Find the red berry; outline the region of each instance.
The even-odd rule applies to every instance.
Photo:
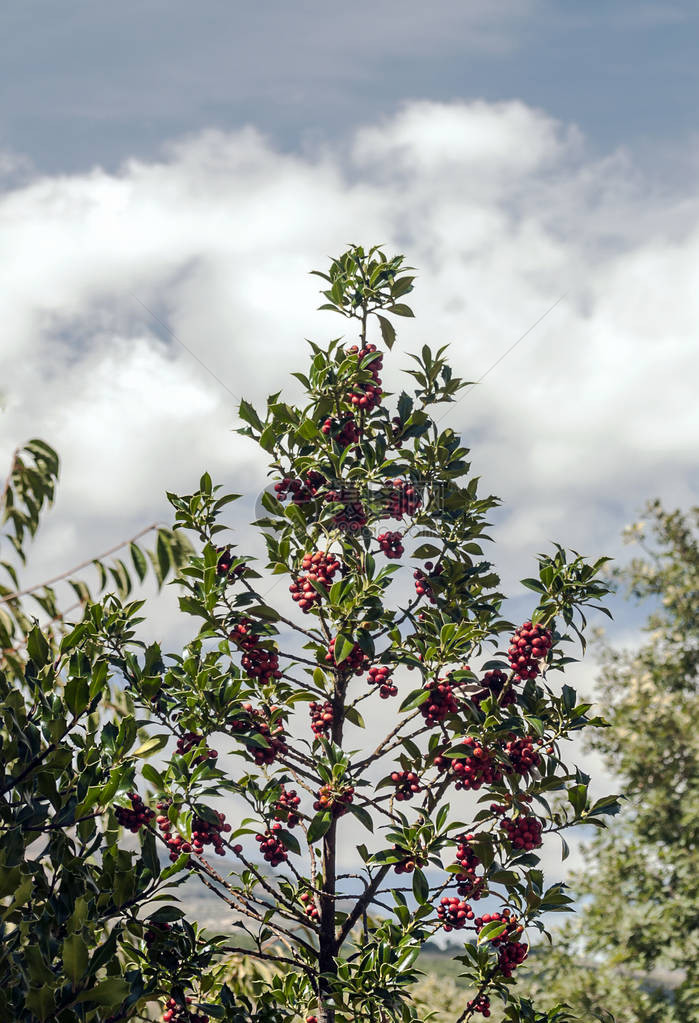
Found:
[[[377,537],[377,541],[382,552],[388,559],[398,559],[404,554],[404,548],[402,542],[402,533],[395,531],[381,534]]]
[[[540,671],[541,662],[546,658],[553,644],[552,634],[549,630],[544,628],[539,624],[534,625],[529,621],[518,628],[513,635],[508,652],[508,656],[513,672],[521,682],[536,678]]]
[[[328,591],[332,583],[333,576],[342,566],[335,556],[321,551],[317,551],[312,554],[308,553],[304,555],[301,566],[303,570],[289,588],[293,600],[298,603],[304,613],[308,613],[313,606],[321,601],[321,591]],[[313,582],[320,587],[320,592],[314,587]]]

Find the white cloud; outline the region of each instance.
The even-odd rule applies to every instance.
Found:
[[[233,393],[260,396],[289,384],[288,371],[305,361],[303,336],[327,337],[345,327],[314,311],[317,281],[306,273],[355,239],[401,248],[419,269],[415,322],[405,324],[395,365],[407,364],[401,352],[422,343],[451,341],[455,365],[469,379],[476,378],[565,291],[567,297],[491,375],[448,414],[473,445],[474,468],[508,503],[497,527],[511,575],[527,569],[528,555],[554,536],[590,551],[615,545],[619,529],[646,495],[661,493],[670,501],[687,501],[693,494],[699,419],[694,393],[699,366],[696,337],[699,204],[695,194],[664,195],[659,183],[640,179],[624,152],[590,158],[578,131],[520,103],[414,102],[388,121],[360,129],[348,144],[303,157],[279,153],[251,128],[234,134],[207,132],[175,142],[160,163],[127,162],[117,175],[97,169],[87,175],[34,179],[0,196],[6,272],[0,304],[3,326],[0,361],[7,412],[0,419],[2,452],[29,435],[42,434],[62,450],[65,477],[57,517],[81,520],[80,545],[101,534],[98,518],[107,516],[112,530],[162,509],[162,489],[190,485],[205,466],[240,490],[239,473],[253,491],[263,479],[256,455],[230,433],[234,401],[132,297],[152,308]]]
[[[698,316],[699,204],[696,192],[669,193],[662,182],[642,179],[626,152],[590,156],[579,131],[519,102],[479,103],[410,103],[389,121],[363,127],[348,142],[303,156],[280,153],[252,128],[230,134],[211,131],[176,141],[159,162],[127,161],[119,172],[29,179],[0,195],[4,277],[1,299],[0,371],[6,411],[0,418],[0,458],[29,436],[43,436],[60,450],[64,467],[59,501],[40,546],[34,578],[65,567],[168,511],[162,491],[192,488],[205,468],[231,489],[254,495],[264,481],[264,462],[252,447],[234,434],[234,394],[257,398],[283,387],[297,391],[288,374],[306,361],[304,337],[327,338],[346,329],[326,313],[317,314],[317,280],[306,273],[354,241],[401,249],[419,270],[413,322],[401,322],[401,341],[386,377],[395,383],[407,349],[451,342],[454,364],[467,379],[477,379],[564,292],[557,307],[485,380],[448,411],[447,420],[463,432],[484,487],[506,499],[497,519],[498,561],[508,583],[532,570],[532,555],[554,538],[590,553],[619,549],[618,533],[647,495],[661,494],[669,503],[696,500],[699,409],[694,395],[699,374]],[[139,303],[146,303],[225,385],[221,387]]]

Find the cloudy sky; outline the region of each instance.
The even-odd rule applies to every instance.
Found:
[[[495,520],[499,567],[508,586],[533,570],[532,556],[554,539],[588,554],[623,554],[618,534],[651,495],[682,506],[698,500],[699,218],[696,50],[699,14],[694,2],[565,4],[546,0],[356,2],[333,10],[301,0],[246,7],[212,0],[105,3],[5,4],[0,15],[0,249],[4,284],[0,292],[0,461],[31,435],[44,437],[64,459],[61,490],[29,571],[36,580],[101,550],[154,519],[170,520],[164,490],[191,490],[203,470],[248,497],[239,530],[266,478],[256,451],[231,432],[238,395],[258,399],[283,387],[294,396],[288,373],[304,362],[306,336],[322,342],[343,328],[317,311],[316,280],[307,274],[354,241],[402,251],[419,271],[412,321],[403,328],[387,377],[396,382],[412,347],[449,342],[455,369],[469,380],[485,379],[450,410],[446,420],[462,432],[485,488],[505,501]],[[639,615],[618,604],[617,642],[633,634]]]

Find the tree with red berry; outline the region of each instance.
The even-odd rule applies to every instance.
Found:
[[[205,475],[196,494],[171,496],[177,527],[194,533],[200,549],[182,575],[182,609],[201,620],[200,632],[180,656],[166,657],[160,678],[144,687],[142,663],[124,647],[119,662],[134,698],[147,702],[167,741],[202,736],[199,745],[143,772],[160,805],[159,833],[177,867],[195,874],[231,908],[231,925],[245,934],[253,955],[275,961],[283,981],[272,991],[259,991],[258,1013],[274,1007],[282,1019],[315,1018],[322,1021],[411,1019],[410,988],[420,947],[440,930],[464,932],[462,965],[473,986],[458,1023],[487,1011],[494,994],[502,998],[511,1019],[534,1018],[514,989],[516,968],[527,956],[527,934],[544,928],[542,914],[570,906],[563,883],[545,885],[536,854],[546,837],[611,811],[613,801],[589,805],[586,775],[563,764],[560,743],[592,721],[570,687],[554,682],[555,674],[572,659],[563,652],[574,634],[583,641],[584,609],[608,592],[598,575],[605,558],[591,564],[557,546],[552,556],[539,556],[539,576],[523,583],[538,598],[528,621],[514,628],[503,616],[497,576],[483,554],[487,514],[498,502],[479,496],[460,438],[433,418],[434,407],[453,401],[464,384],[451,373],[443,349],[414,356],[414,391],[392,396],[383,389],[384,357],[395,345],[392,317],[413,315],[404,301],[414,282],[401,258],[355,247],[333,262],[324,279],[325,307],[357,324],[358,340],[311,346],[310,370],[295,374],[307,393],[306,405],[294,408],[273,394],[263,415],[242,401],[243,430],[269,454],[272,484],[262,497],[263,515],[256,521],[267,548],[266,571],[286,579],[291,600],[265,598],[271,584],[250,555],[220,545],[221,515],[230,498]],[[212,808],[211,799],[230,791],[249,805],[242,820]],[[362,739],[368,709],[374,721],[381,706],[386,732],[369,746]],[[550,809],[550,792],[568,792],[568,813]],[[229,858],[224,869],[211,864],[206,844]],[[488,898],[493,909],[479,914],[470,903]],[[563,1009],[541,1019],[567,1019]]]
[[[140,606],[112,604],[105,640],[110,665],[149,727],[150,737],[138,752],[138,762],[158,752],[160,759],[117,775],[114,787],[95,787],[84,807],[129,831],[148,854],[155,885],[193,878],[221,900],[233,938],[207,939],[159,917],[142,940],[135,924],[132,954],[169,1020],[220,1019],[261,1023],[376,1023],[423,1018],[410,996],[420,949],[440,932],[465,938],[459,961],[470,987],[455,1023],[489,1014],[494,997],[501,1000],[508,1020],[563,1021],[573,1019],[561,1006],[542,1014],[517,994],[516,971],[528,954],[528,934],[544,931],[544,913],[570,908],[563,883],[545,883],[536,850],[580,821],[597,822],[615,807],[613,799],[590,805],[586,776],[562,761],[562,741],[596,720],[556,675],[572,658],[564,652],[576,635],[584,644],[585,610],[608,592],[598,575],[605,558],[591,564],[559,547],[539,560],[539,576],[523,582],[536,597],[527,622],[516,626],[505,619],[498,578],[482,550],[494,498],[480,496],[459,436],[434,418],[437,407],[453,401],[465,384],[452,374],[443,349],[413,355],[412,390],[390,395],[383,387],[384,360],[396,341],[394,317],[413,316],[405,300],[415,280],[401,258],[353,246],[321,274],[326,307],[356,325],[359,337],[311,346],[311,367],[296,375],[307,397],[299,407],[271,395],[264,414],[241,402],[242,431],[269,455],[271,480],[256,525],[266,547],[265,565],[223,540],[225,509],[233,499],[205,474],[192,495],[170,495],[177,530],[187,531],[196,548],[178,575],[181,610],[199,621],[196,633],[183,650],[169,654],[134,637]],[[227,965],[243,956],[271,965],[272,977],[239,991]],[[139,997],[113,1012],[114,1020],[133,1017]],[[565,794],[568,810],[551,809],[549,793]],[[155,843],[168,866],[161,873],[151,854]],[[172,964],[168,988],[162,963]]]

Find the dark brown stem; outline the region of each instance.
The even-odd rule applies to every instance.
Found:
[[[340,947],[346,939],[364,911],[368,907],[379,888],[384,878],[390,869],[390,865],[384,865],[379,870],[355,905],[341,929],[338,938],[338,947]]]

